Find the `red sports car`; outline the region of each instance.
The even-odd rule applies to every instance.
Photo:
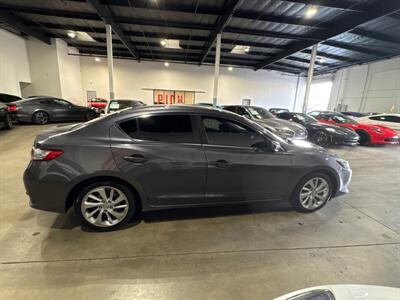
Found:
[[[108,101],[106,99],[100,98],[93,98],[88,101],[88,106],[91,107],[95,108],[100,112],[104,112],[105,110],[106,105],[107,107]]]
[[[359,143],[362,145],[377,144],[399,144],[399,137],[395,131],[387,127],[378,125],[374,125],[359,123],[354,119],[350,117],[344,115],[340,113],[329,111],[314,111],[309,113],[312,116],[316,118],[319,122],[329,124],[333,124],[349,128],[355,130],[360,137]]]

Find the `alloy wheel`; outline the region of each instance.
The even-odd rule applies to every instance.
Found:
[[[48,115],[44,112],[38,112],[36,113],[35,114],[35,119],[36,123],[41,124],[47,124],[48,122]]]
[[[329,139],[328,135],[324,132],[322,131],[318,131],[313,135],[313,139],[314,143],[320,146],[325,146],[329,143]]]
[[[324,204],[329,198],[331,193],[329,184],[324,178],[320,177],[314,177],[306,182],[303,186],[300,191],[300,203],[305,209],[312,210],[316,209],[324,205]]]
[[[86,221],[98,227],[110,227],[122,222],[128,213],[129,209],[129,202],[127,196],[118,188],[110,186],[99,186],[89,191],[84,197],[81,203],[81,212]]]

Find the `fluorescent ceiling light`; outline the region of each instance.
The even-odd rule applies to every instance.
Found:
[[[68,31],[67,34],[70,38],[75,38],[76,36],[76,32],[74,31]]]
[[[315,6],[311,6],[307,9],[306,14],[306,18],[310,18],[314,16],[318,11],[317,7]]]
[[[172,39],[164,39],[160,41],[160,43],[163,47],[173,49],[181,49],[180,44],[180,40]]]
[[[229,67],[228,68],[229,71],[233,71],[233,67],[231,66]]]
[[[98,57],[96,57],[94,58],[96,62],[100,62],[102,60]]]
[[[250,47],[249,46],[237,45],[231,50],[231,53],[238,54],[245,54],[249,52],[250,51]]]
[[[323,57],[317,57],[317,61],[321,63],[323,63],[327,60]]]
[[[169,62],[165,62],[164,65],[166,67],[170,66],[169,65]]]
[[[85,32],[81,31],[77,31],[76,34],[76,39],[81,41],[90,42],[96,42],[90,35]]]

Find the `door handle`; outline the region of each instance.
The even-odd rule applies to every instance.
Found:
[[[211,162],[211,164],[219,168],[227,168],[232,165],[231,164],[231,163],[225,160],[216,160],[218,161]]]
[[[127,161],[139,164],[144,163],[148,161],[149,160],[142,155],[138,154],[134,154],[130,156],[124,156],[123,159]]]

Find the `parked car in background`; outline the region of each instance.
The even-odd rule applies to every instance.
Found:
[[[280,114],[278,113],[289,112],[289,110],[284,108],[270,108],[269,111],[270,112],[275,115]]]
[[[96,109],[98,113],[105,113],[106,108],[108,104],[108,100],[101,98],[93,98],[88,101],[88,106]]]
[[[308,132],[308,138],[314,143],[320,146],[324,147],[330,145],[348,145],[353,146],[358,144],[359,138],[358,134],[354,130],[347,128],[334,125],[321,123],[316,119],[306,114],[300,113],[286,112],[282,112],[277,115],[277,117],[286,120],[295,122],[300,124],[306,128]]]
[[[390,128],[395,130],[399,135],[400,133],[400,114],[380,114],[376,115],[372,115],[363,117],[358,119],[358,121],[363,123],[377,125],[381,125],[390,127]]]
[[[110,100],[107,106],[106,111],[107,114],[120,110],[127,108],[134,108],[139,107],[147,105],[141,101],[137,100],[119,99],[112,99],[114,100]]]
[[[32,207],[46,211],[64,212],[73,206],[77,215],[85,226],[102,231],[114,229],[126,223],[140,210],[144,211],[188,207],[266,202],[271,201],[289,201],[295,209],[301,212],[313,212],[323,207],[329,199],[347,193],[352,171],[347,162],[321,148],[305,141],[285,140],[270,132],[258,124],[240,116],[226,111],[198,106],[178,105],[158,105],[129,109],[82,124],[60,127],[38,135],[33,144],[31,161],[24,174],[24,183]],[[81,142],[90,139],[90,144]]]
[[[16,120],[20,122],[25,122],[37,124],[46,124],[50,122],[84,121],[87,121],[96,118],[99,114],[92,108],[76,105],[63,99],[48,97],[38,97],[36,98],[31,98],[17,101],[8,104],[10,110],[14,110],[16,114]]]
[[[236,113],[249,119],[259,124],[265,128],[278,135],[285,138],[303,139],[307,139],[307,130],[303,126],[298,124],[277,118],[271,113],[267,110],[263,108],[254,106],[229,105],[230,106],[224,106],[223,109]]]
[[[0,104],[0,128],[9,129],[11,129],[13,126],[13,115],[12,117],[13,112],[9,111],[8,107],[5,104],[1,103]]]
[[[344,115],[353,117],[358,118],[363,117],[369,114],[358,112],[347,111],[345,112],[340,112]]]
[[[362,300],[395,300],[400,299],[400,289],[398,288],[380,286],[366,285],[340,284],[336,285],[330,285],[313,287],[304,289],[287,294],[274,299],[275,300]]]
[[[308,114],[316,118],[319,122],[327,124],[333,124],[341,126],[355,130],[360,137],[359,143],[362,145],[377,144],[399,144],[399,137],[395,131],[387,127],[379,125],[374,125],[362,123],[357,121],[353,118],[349,117],[337,112],[327,111],[313,111]]]
[[[20,100],[22,99],[21,97],[13,95],[2,93],[0,93],[0,103],[6,103],[4,104]]]

